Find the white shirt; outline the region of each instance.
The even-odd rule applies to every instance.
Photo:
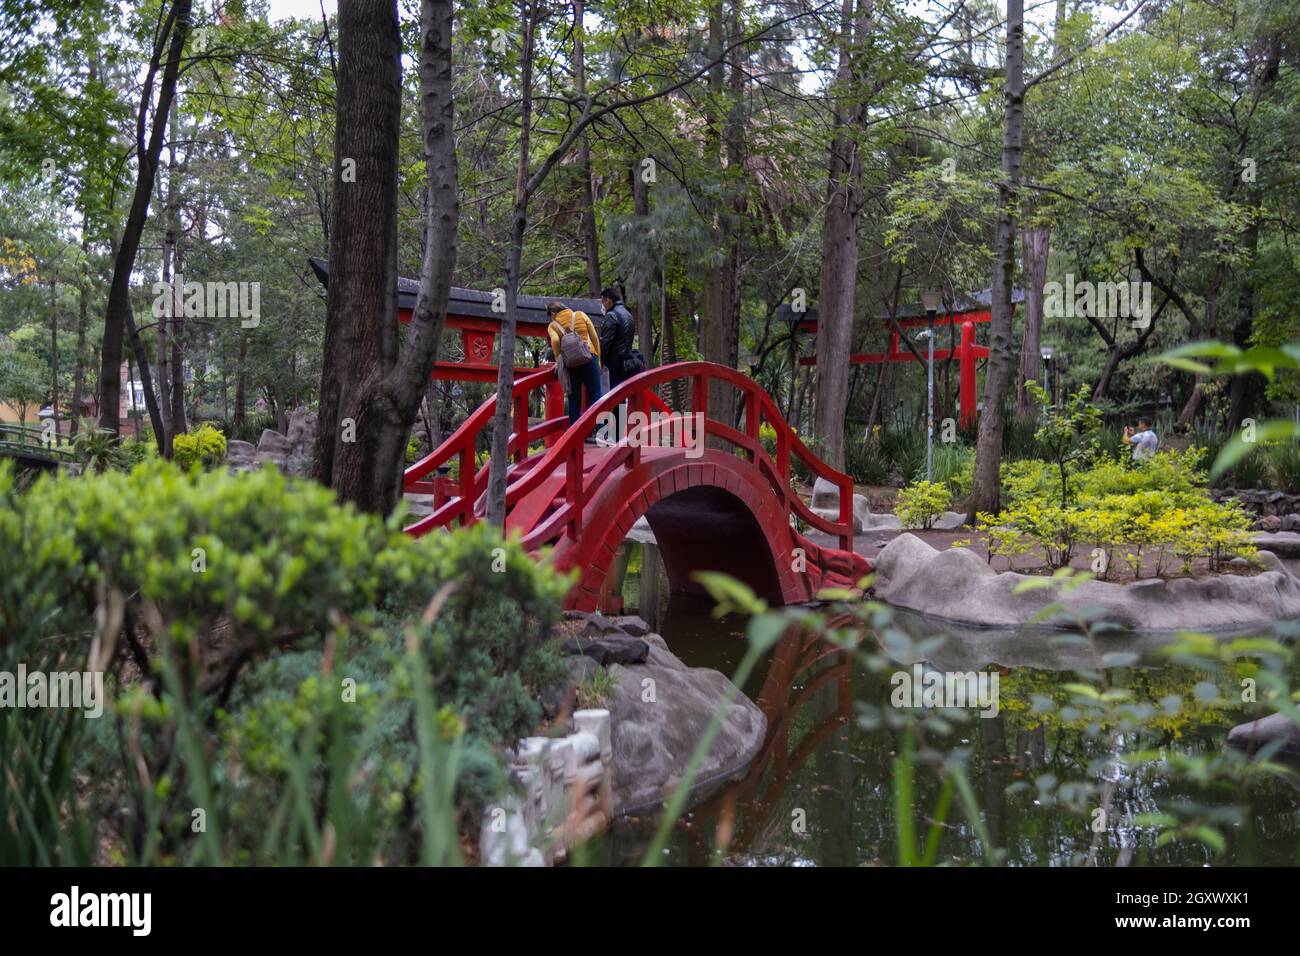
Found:
[[[1131,441],[1133,448],[1132,456],[1133,460],[1142,460],[1155,454],[1158,446],[1158,439],[1154,431],[1148,429],[1132,436]]]

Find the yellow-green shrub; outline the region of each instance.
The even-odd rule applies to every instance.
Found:
[[[1055,569],[1067,566],[1071,562],[1083,522],[1080,508],[1062,507],[1054,499],[1030,498],[1002,515],[1002,521],[1018,529],[1032,539],[1043,551],[1049,568]]]
[[[977,529],[986,536],[989,561],[996,556],[1006,557],[1014,566],[1013,557],[1024,554],[1031,550],[1034,542],[1015,526],[987,513],[978,513],[977,518]]]
[[[894,510],[905,528],[931,529],[934,519],[945,511],[950,500],[950,491],[944,483],[923,481],[913,483],[899,492]]]
[[[1153,563],[1156,576],[1168,571],[1171,559],[1177,559],[1184,573],[1190,573],[1197,558],[1208,558],[1211,570],[1220,570],[1233,557],[1251,557],[1255,552],[1249,529],[1251,516],[1236,505],[1218,503],[1191,493],[1170,496],[1156,491],[1142,491],[1129,494],[1110,494],[1061,508],[1053,496],[1026,498],[997,518],[981,514],[979,528],[989,536],[990,555],[1020,555],[1035,546],[1042,551],[1050,569],[1068,565],[1077,546],[1090,545],[1103,551],[1106,557],[1101,574],[1107,578],[1117,556],[1123,558],[1137,576],[1144,558]]]
[[[1111,457],[1102,457],[1073,478],[1078,497],[1082,500],[1156,491],[1168,498],[1188,503],[1208,498],[1206,474],[1201,467],[1206,455],[1206,449],[1192,447],[1183,452],[1163,451],[1137,462]]]
[[[218,429],[209,424],[203,424],[191,432],[177,435],[173,437],[173,454],[175,462],[182,468],[189,469],[197,462],[207,467],[217,464],[225,458],[227,447],[226,438]]]
[[[1011,505],[1033,498],[1046,498],[1058,492],[1058,476],[1054,466],[1050,463],[1036,459],[1022,459],[1016,461],[1003,463],[1000,470],[1000,478],[1005,500]]]

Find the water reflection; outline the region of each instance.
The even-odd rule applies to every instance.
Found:
[[[911,725],[917,753],[909,803],[921,841],[934,829],[937,863],[964,864],[986,860],[988,846],[943,784],[945,760],[961,758],[988,842],[1008,865],[1294,865],[1300,862],[1300,793],[1286,780],[1268,774],[1220,782],[1224,767],[1241,758],[1222,749],[1229,728],[1267,711],[1238,701],[1233,690],[1257,665],[1230,662],[1216,675],[1197,664],[1170,662],[1159,654],[1176,636],[1100,634],[1093,639],[1043,631],[1018,634],[967,630],[900,612],[895,633],[880,636],[888,666],[872,665],[807,635],[788,635],[744,690],[761,707],[769,723],[764,748],[746,776],[697,807],[679,827],[667,860],[699,866],[716,860],[734,865],[895,865],[900,859],[893,773],[904,731],[890,702],[892,670],[920,661],[943,670],[998,669],[1002,703],[995,717],[976,718],[973,711],[935,713]],[[707,600],[674,600],[660,622],[661,633],[685,663],[732,672],[745,649],[743,620],[712,620]],[[609,841],[614,860],[635,861],[645,830],[631,821],[617,828]],[[1099,690],[1127,696],[1117,720],[1114,704],[1078,702],[1081,671]],[[1207,821],[1223,840],[1222,852],[1187,825],[1177,841],[1160,837],[1173,821]]]

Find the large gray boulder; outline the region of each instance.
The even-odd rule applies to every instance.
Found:
[[[233,471],[240,471],[247,470],[256,466],[256,448],[251,443],[239,440],[230,440],[227,445],[226,458],[227,466]]]
[[[648,658],[643,664],[609,667],[618,683],[610,706],[612,725],[614,811],[617,815],[635,813],[657,807],[672,794],[685,774],[686,768],[712,717],[734,685],[720,672],[705,668],[689,668],[670,652],[660,635],[650,633],[643,638],[650,645]],[[727,782],[741,777],[761,748],[766,732],[766,719],[756,705],[738,691],[726,709],[722,727],[693,782],[690,804],[700,801]]]
[[[290,450],[289,439],[284,435],[272,429],[265,429],[262,433],[257,448],[258,455],[263,457],[279,459],[286,459]]]
[[[287,435],[271,429],[264,429],[256,447],[246,442],[235,440],[228,442],[226,461],[230,471],[247,471],[271,463],[287,474],[302,477],[309,476],[312,470],[317,423],[317,414],[306,407],[298,407],[290,413]]]
[[[1223,575],[1200,579],[1144,580],[1126,584],[1088,580],[1065,594],[1050,586],[1016,594],[1017,586],[1031,576],[1010,572],[996,573],[981,557],[966,549],[936,550],[914,535],[904,534],[891,541],[876,558],[875,596],[888,603],[952,621],[987,627],[1018,627],[1032,622],[1065,627],[1083,615],[1105,620],[1128,630],[1227,629],[1266,624],[1287,617],[1300,616],[1300,581],[1274,553],[1262,550],[1257,557],[1264,572],[1253,576]],[[1052,620],[1038,619],[1048,606],[1059,604],[1064,610]]]

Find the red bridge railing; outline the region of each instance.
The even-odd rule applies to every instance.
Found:
[[[517,380],[512,391],[514,428],[507,449],[514,463],[506,493],[507,511],[565,467],[564,500],[532,527],[520,527],[526,548],[537,547],[564,534],[575,540],[581,536],[584,507],[598,488],[620,468],[637,468],[645,447],[666,447],[665,435],[681,434],[684,417],[704,425],[691,431],[694,440],[704,444],[709,436],[727,444],[761,472],[786,513],[793,513],[810,526],[838,538],[841,550],[852,550],[852,479],[816,458],[784,419],[770,395],[750,378],[729,367],[706,362],[683,362],[648,370],[622,383],[591,406],[571,428],[564,415],[555,415],[556,402],[547,402],[548,417],[533,423],[528,414],[532,392],[547,388],[554,396],[555,370],[551,365]],[[482,404],[437,450],[405,471],[406,490],[428,487],[427,477],[454,461],[458,463],[454,494],[435,504],[433,512],[405,529],[414,536],[454,523],[468,526],[481,518],[479,504],[487,490],[488,466],[476,468],[475,454],[479,434],[489,425],[495,410],[495,396]],[[790,485],[792,457],[802,461],[813,474],[824,478],[839,488],[839,521],[831,521],[815,514]],[[614,412],[626,401],[629,424],[639,411],[653,423],[629,430],[615,447],[595,449],[584,441],[598,427],[603,413]],[[744,405],[743,430],[708,417],[708,394],[714,383],[737,388]],[[682,379],[690,385],[690,410],[675,414],[655,390]],[[763,423],[775,431],[775,456],[770,454],[759,437]],[[585,457],[593,449],[599,454],[599,466],[584,474]],[[544,447],[530,453],[540,441]]]

